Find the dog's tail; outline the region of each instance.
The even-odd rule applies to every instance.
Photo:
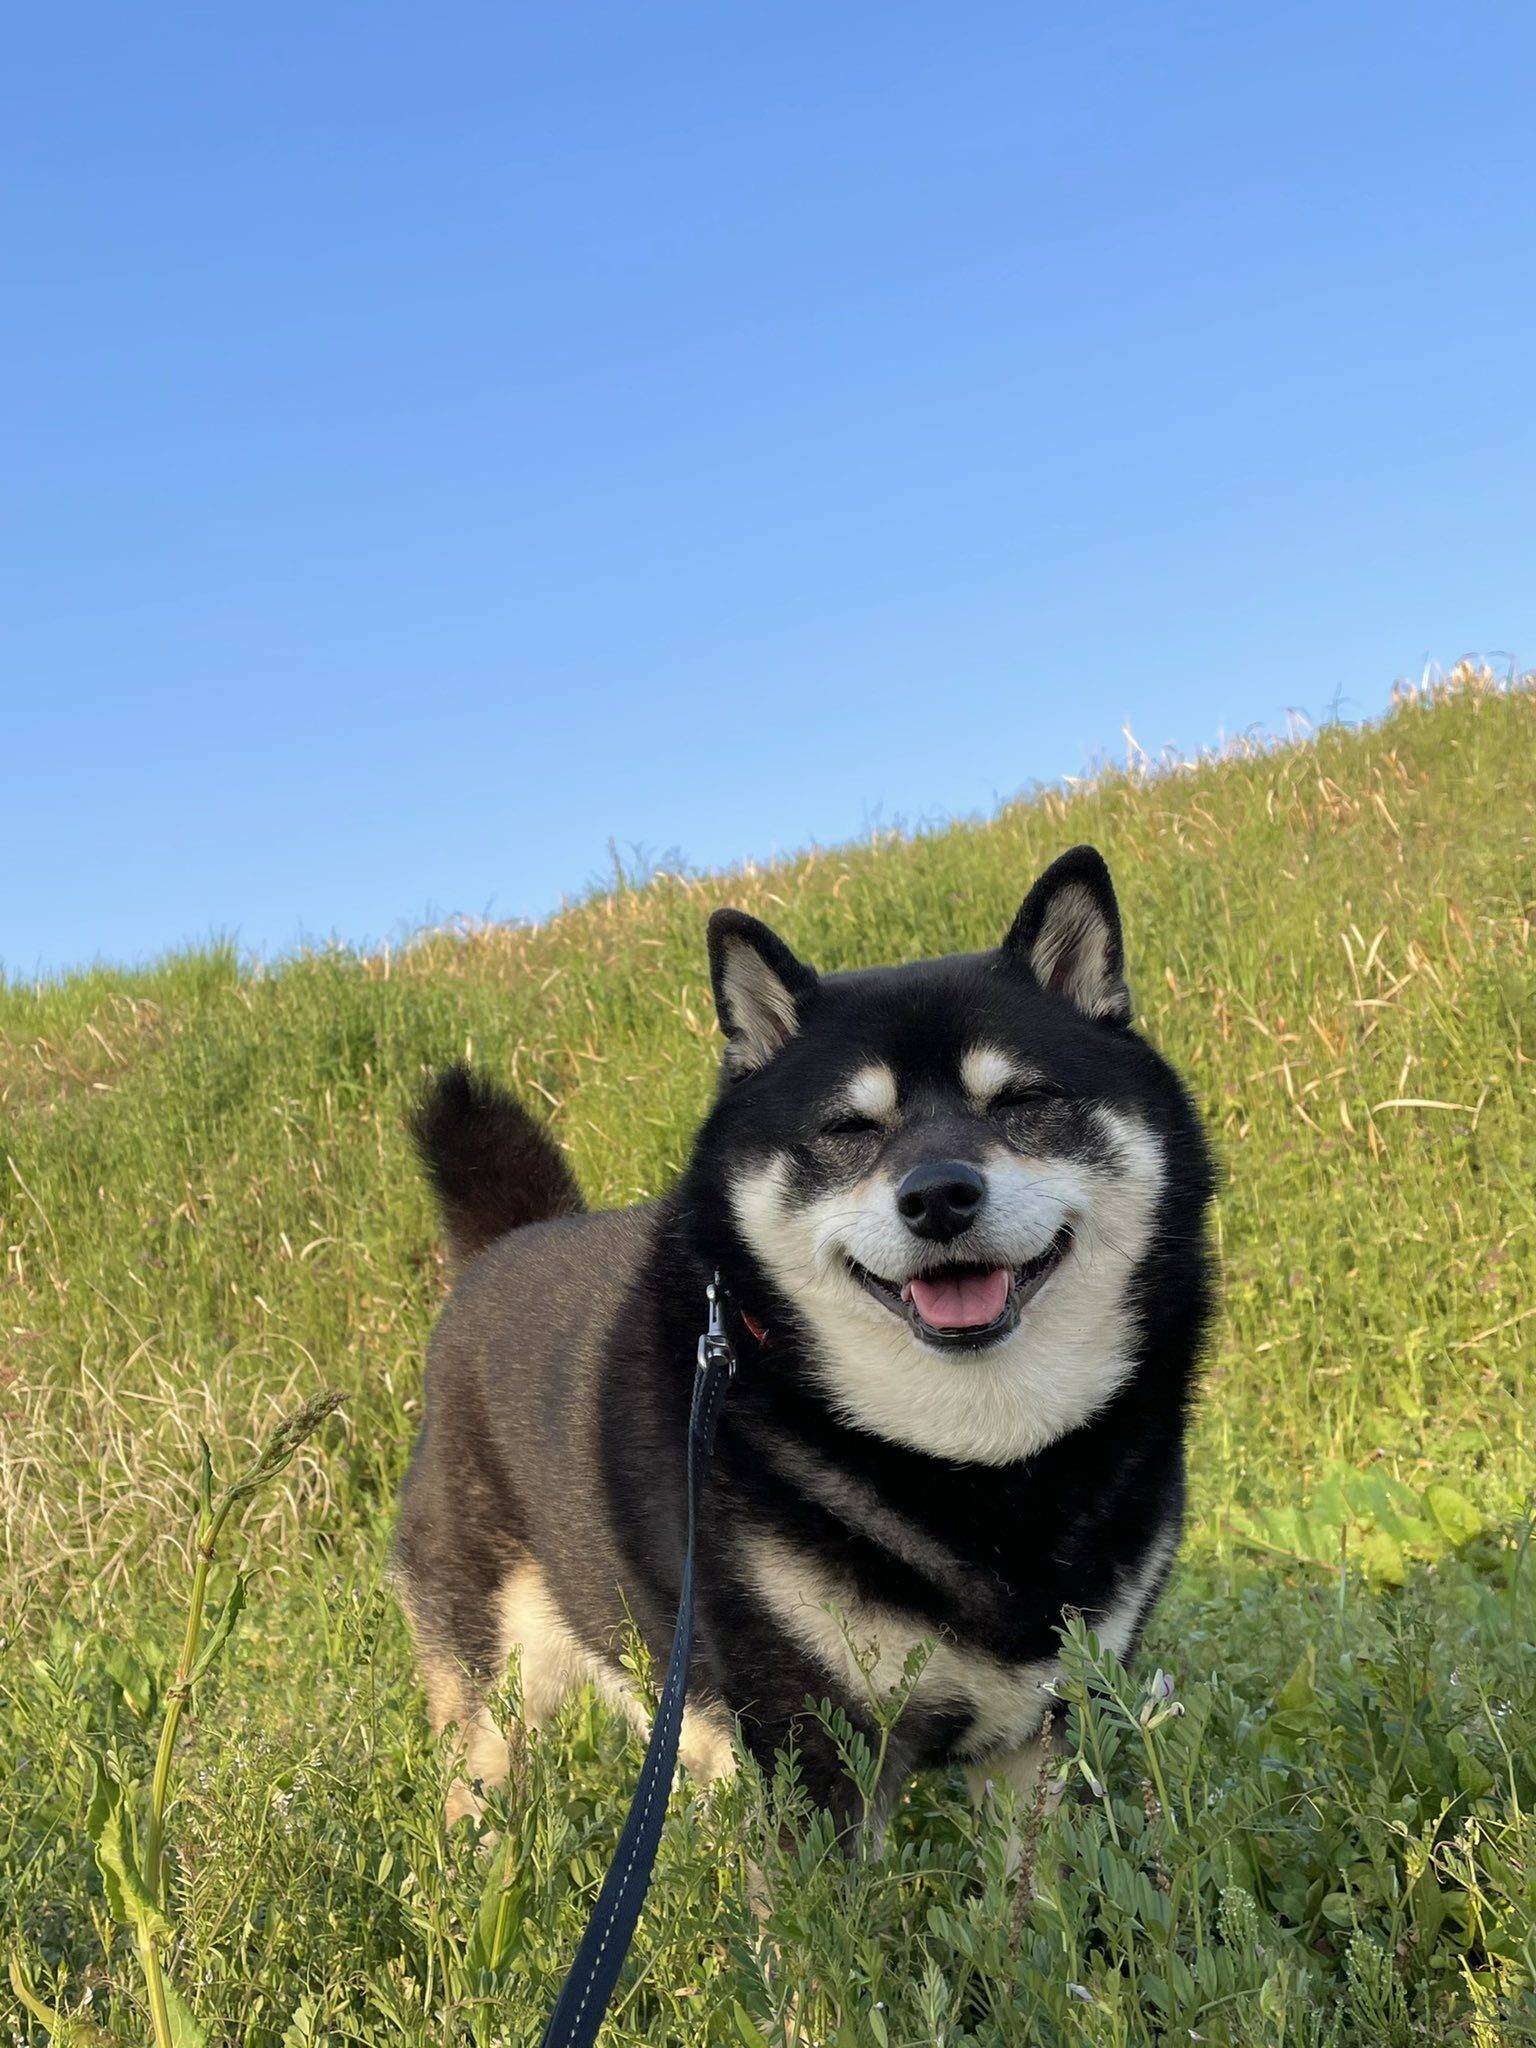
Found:
[[[453,1263],[460,1267],[504,1233],[535,1221],[582,1212],[585,1205],[578,1185],[562,1153],[543,1125],[509,1092],[460,1063],[439,1075],[416,1110],[410,1130],[438,1202]]]

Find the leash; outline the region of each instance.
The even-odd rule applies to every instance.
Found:
[[[643,1763],[613,1861],[541,2039],[540,2048],[591,2048],[610,2002],[650,1882],[676,1762],[693,1638],[693,1596],[697,1513],[707,1475],[721,1398],[736,1369],[736,1353],[724,1327],[722,1282],[717,1271],[708,1288],[708,1323],[699,1340],[690,1414],[687,1462],[687,1534],[673,1643]]]

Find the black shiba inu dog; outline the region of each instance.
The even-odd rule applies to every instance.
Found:
[[[980,1780],[1031,1781],[1064,1610],[1078,1609],[1122,1655],[1136,1643],[1180,1540],[1187,1413],[1211,1296],[1204,1226],[1212,1175],[1196,1112],[1171,1068],[1132,1028],[1118,908],[1104,861],[1080,846],[1047,869],[995,952],[820,977],[757,919],[723,909],[708,927],[712,981],[726,1042],[720,1090],[678,1186],[647,1206],[590,1215],[551,1137],[512,1098],[460,1068],[447,1072],[421,1110],[416,1133],[461,1273],[431,1342],[425,1422],[404,1490],[395,1557],[438,1728],[455,1725],[461,1763],[449,1816],[472,1810],[509,1761],[484,1699],[517,1649],[529,1722],[587,1678],[630,1705],[615,1650],[631,1621],[661,1668],[670,1645],[684,1540],[684,1455],[694,1356],[710,1272],[723,1274],[742,1365],[724,1408],[700,1534],[697,1630],[683,1760],[705,1776],[731,1767],[735,1731],[763,1765],[793,1737],[808,1790],[845,1819],[853,1797],[835,1752],[804,1702],[828,1696],[869,1724],[854,1647],[876,1651],[876,1681],[892,1683],[914,1644],[935,1645],[889,1751],[888,1788],[916,1767],[958,1759]]]

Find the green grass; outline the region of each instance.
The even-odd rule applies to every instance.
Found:
[[[545,1101],[595,1198],[626,1202],[675,1172],[711,1083],[715,1044],[700,940],[710,906],[741,902],[828,968],[994,942],[1038,867],[1077,838],[1101,845],[1120,883],[1141,1020],[1193,1080],[1224,1162],[1218,1232],[1225,1304],[1194,1443],[1194,1515],[1179,1575],[1131,1675],[1071,1649],[1077,1710],[1060,1760],[1079,1789],[1055,1817],[1022,1816],[1030,1885],[1009,1869],[1008,1830],[939,1777],[917,1782],[882,1857],[849,1871],[813,1822],[780,1834],[793,1783],[680,1790],[609,2042],[735,2044],[1367,2044],[1536,2041],[1536,1626],[1531,1399],[1536,1257],[1536,694],[1465,676],[1366,730],[1023,800],[990,822],[848,848],[726,878],[663,878],[584,903],[544,927],[431,937],[386,957],[327,952],[254,973],[219,951],[0,991],[0,1494],[5,1514],[0,1656],[0,1916],[28,1997],[125,2042],[153,2038],[138,1947],[92,1849],[108,1801],[143,1854],[148,1785],[188,1608],[202,1434],[218,1486],[249,1465],[270,1426],[325,1386],[347,1402],[230,1521],[207,1585],[214,1618],[241,1563],[251,1573],[239,1626],[188,1705],[170,1753],[165,1961],[184,2039],[237,2044],[531,2042],[616,1836],[636,1744],[587,1699],[524,1750],[494,1856],[437,1828],[441,1773],[383,1569],[394,1495],[419,1413],[421,1352],[443,1281],[401,1118],[428,1069],[464,1051]],[[749,1860],[766,1867],[775,1907],[765,1947],[745,1895]],[[0,2004],[18,2041],[47,2037],[0,1972]],[[1161,1720],[1161,1666],[1185,1711]],[[107,1787],[89,1816],[94,1751]]]

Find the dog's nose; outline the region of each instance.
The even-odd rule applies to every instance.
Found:
[[[958,1160],[925,1163],[912,1169],[901,1182],[895,1195],[898,1212],[914,1234],[926,1239],[947,1243],[972,1224],[986,1198],[986,1182],[974,1168]]]

